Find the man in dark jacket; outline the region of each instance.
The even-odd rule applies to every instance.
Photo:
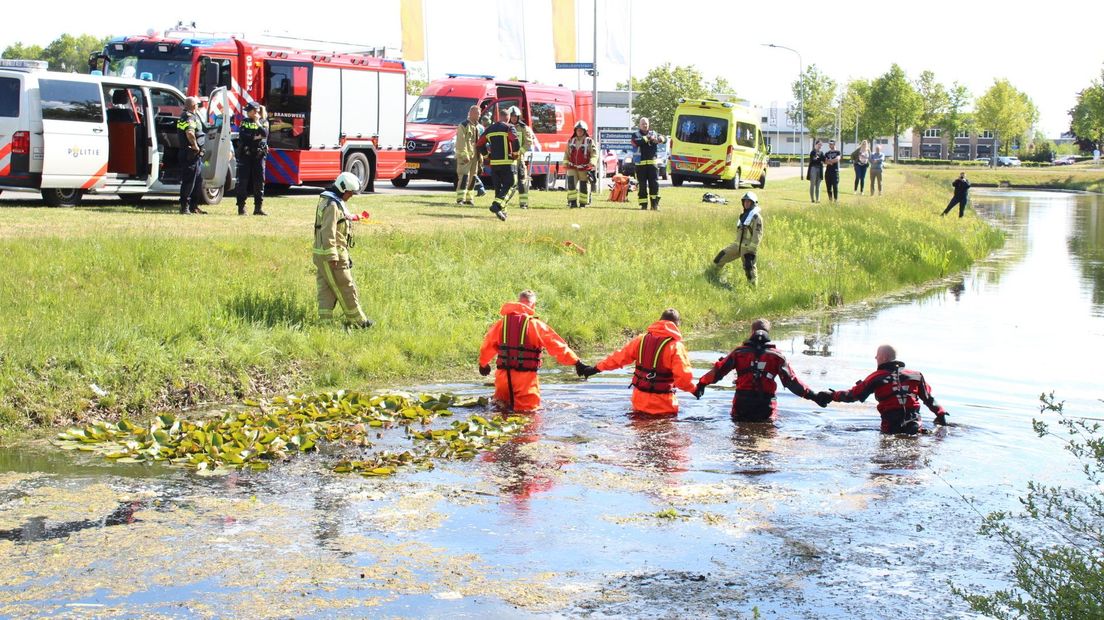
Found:
[[[638,200],[641,210],[658,210],[660,201],[658,179],[658,145],[665,142],[665,138],[650,129],[650,120],[643,117],[639,121],[638,130],[633,133],[631,143],[639,156],[635,169],[638,183]]]
[[[970,183],[966,177],[966,172],[961,172],[959,178],[953,182],[954,192],[952,199],[942,214],[944,216],[949,212],[957,205],[959,206],[959,218],[963,217],[968,201],[968,194],[970,187]]]
[[[501,221],[506,221],[507,198],[514,183],[514,171],[520,148],[520,144],[515,128],[503,119],[486,128],[477,141],[477,149],[490,159],[491,176],[494,186],[495,198],[489,210]]]
[[[253,198],[253,214],[261,216],[268,215],[263,210],[263,198],[265,179],[265,163],[268,151],[268,139],[269,127],[264,108],[258,102],[249,102],[245,107],[246,118],[242,122],[239,128],[237,166],[237,187],[236,198],[238,215],[245,215],[247,197],[251,194]]]

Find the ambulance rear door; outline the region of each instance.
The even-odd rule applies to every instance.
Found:
[[[93,189],[103,184],[108,164],[108,137],[101,84],[93,80],[49,77],[38,79],[43,127],[43,163],[41,188],[58,188]]]

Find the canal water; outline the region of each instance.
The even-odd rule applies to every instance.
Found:
[[[824,317],[775,325],[775,340],[804,381],[815,389],[848,387],[873,369],[876,346],[891,342],[908,365],[924,372],[954,425],[918,438],[882,437],[873,402],[819,407],[784,392],[776,424],[734,424],[727,414],[731,391],[712,388],[700,402],[683,396],[680,419],[645,420],[628,417],[628,371],[603,373],[582,384],[556,369],[546,375],[544,408],[520,438],[476,459],[377,480],[329,473],[325,455],[294,459],[267,472],[206,479],[174,468],[115,464],[42,445],[0,449],[0,616],[259,617],[606,617],[925,618],[973,617],[948,584],[983,592],[1007,584],[1010,551],[977,533],[982,513],[1016,508],[1029,480],[1079,485],[1074,465],[1057,440],[1037,438],[1031,428],[1040,393],[1053,390],[1071,415],[1104,417],[1098,356],[1104,349],[1104,216],[1098,195],[997,191],[976,195],[975,206],[1010,232],[1006,248],[971,270],[926,288]],[[690,340],[697,376],[745,335],[733,333]],[[487,393],[482,385],[430,386],[467,393]]]

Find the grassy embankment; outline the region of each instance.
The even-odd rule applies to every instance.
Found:
[[[0,207],[0,300],[0,428],[9,431],[126,412],[132,415],[297,388],[392,386],[445,378],[474,378],[479,341],[503,302],[530,286],[540,293],[539,312],[591,361],[648,324],[668,305],[683,311],[685,332],[731,326],[759,315],[774,317],[817,309],[836,296],[849,302],[958,271],[1001,243],[1001,235],[973,216],[963,220],[936,217],[946,197],[943,187],[887,173],[887,195],[877,198],[844,195],[841,206],[809,206],[803,181],[779,181],[760,192],[768,228],[760,256],[760,288],[748,289],[736,262],[726,269],[731,286],[707,278],[703,271],[717,251],[732,240],[738,211],[737,192],[725,192],[729,206],[702,204],[702,186],[665,189],[662,212],[648,212],[600,201],[590,210],[567,211],[563,192],[536,193],[531,211],[512,210],[508,224],[494,221],[481,198],[479,208],[454,208],[452,194],[356,197],[351,207],[372,211],[372,223],[359,225],[354,269],[367,313],[378,322],[373,330],[349,332],[316,318],[314,273],[309,254],[314,198],[290,197],[268,200],[269,218],[237,218],[230,200],[207,216],[181,217],[169,202],[137,209],[110,204],[63,209]],[[563,244],[568,240],[587,250],[584,255]],[[97,397],[92,383],[108,393]]]
[[[972,184],[976,186],[999,186],[1007,184],[1012,187],[1104,192],[1104,169],[1078,165],[1043,168],[1015,167],[985,168],[958,168],[952,167],[933,169],[917,167],[905,168],[909,175],[938,182],[945,185],[949,196],[949,184],[964,170]]]

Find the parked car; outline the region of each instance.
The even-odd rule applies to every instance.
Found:
[[[991,158],[989,157],[978,157],[973,160],[973,161],[983,163],[987,165],[991,164]]]
[[[1055,158],[1052,163],[1054,165],[1071,165],[1076,163],[1076,158],[1072,155],[1068,155]]]
[[[999,156],[997,160],[997,166],[1021,166],[1022,164],[1018,157],[1012,156]]]
[[[658,145],[656,158],[659,177],[665,181],[668,177],[667,162],[669,153],[668,142],[663,142]],[[636,163],[639,159],[639,155],[632,151],[629,151],[622,154],[622,158],[619,168],[620,173],[631,177],[635,177],[635,173]]]

